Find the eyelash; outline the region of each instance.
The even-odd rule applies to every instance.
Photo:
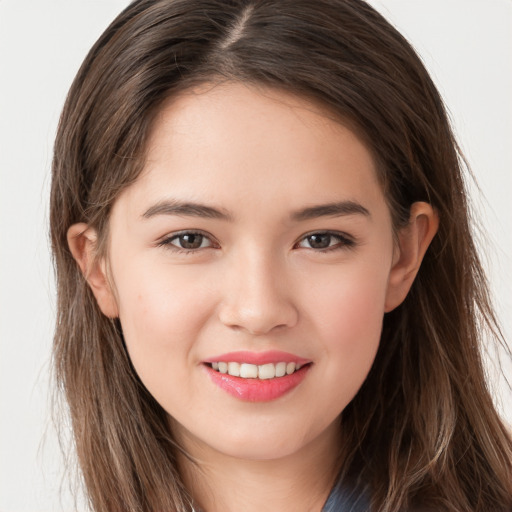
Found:
[[[210,236],[205,233],[201,231],[188,230],[175,233],[161,240],[157,245],[159,247],[164,247],[176,253],[183,254],[191,254],[197,252],[201,249],[205,249],[200,247],[195,249],[191,249],[181,248],[173,244],[172,242],[184,236],[189,235],[196,235],[201,236],[211,241],[212,245],[204,248],[215,247],[215,242],[212,241]]]
[[[332,246],[327,246],[329,247],[321,249],[309,248],[316,252],[320,252],[325,253],[333,251],[350,249],[355,247],[356,243],[353,238],[343,233],[330,231],[315,231],[303,235],[301,239],[297,243],[294,247],[304,240],[305,240],[313,236],[328,236],[337,239],[338,243]]]
[[[198,252],[200,249],[215,248],[215,243],[208,234],[201,231],[190,230],[174,233],[158,242],[157,247],[164,247],[178,254],[190,254]],[[338,240],[337,244],[323,248],[318,248],[316,249],[311,247],[307,248],[317,252],[326,253],[338,250],[351,249],[356,245],[355,239],[343,233],[330,231],[313,231],[302,236],[300,240],[294,244],[294,249],[303,241],[313,236],[328,236]],[[206,247],[200,247],[193,249],[180,248],[172,243],[175,240],[188,235],[198,235],[209,240],[213,244]]]

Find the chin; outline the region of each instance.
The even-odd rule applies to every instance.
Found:
[[[303,443],[289,439],[282,439],[282,437],[269,439],[260,437],[256,439],[254,435],[238,439],[230,439],[228,443],[224,444],[218,444],[216,450],[227,456],[239,459],[257,461],[268,461],[282,459],[291,456],[300,451],[303,447]]]
[[[214,433],[212,429],[207,438],[202,441],[217,452],[233,458],[257,461],[268,461],[286,458],[300,453],[317,440],[329,438],[332,442],[331,434],[332,432],[328,425],[305,425],[303,421],[281,422],[267,418],[264,422],[253,421],[249,424],[237,425],[226,425]]]

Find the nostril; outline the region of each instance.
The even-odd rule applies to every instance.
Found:
[[[281,330],[292,327],[297,323],[298,317],[298,312],[292,304],[286,301],[279,303],[270,303],[258,308],[238,307],[234,304],[229,306],[225,305],[221,310],[219,314],[220,321],[226,326],[235,331],[244,331],[253,336],[259,336],[266,335],[277,330]]]

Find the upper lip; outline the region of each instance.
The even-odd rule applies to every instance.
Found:
[[[273,350],[271,351],[258,352],[248,351],[236,351],[222,354],[211,357],[205,360],[204,363],[223,362],[232,362],[245,363],[257,365],[261,365],[271,363],[276,364],[280,362],[284,362],[288,363],[292,362],[303,365],[311,362],[312,361],[293,354],[281,351]]]

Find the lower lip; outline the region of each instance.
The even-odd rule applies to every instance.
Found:
[[[231,395],[243,401],[256,402],[265,402],[275,400],[281,397],[289,392],[300,384],[306,376],[310,368],[310,364],[304,366],[299,370],[290,375],[263,380],[257,379],[247,379],[224,374],[217,371],[206,365],[205,367],[210,378],[216,385]]]

